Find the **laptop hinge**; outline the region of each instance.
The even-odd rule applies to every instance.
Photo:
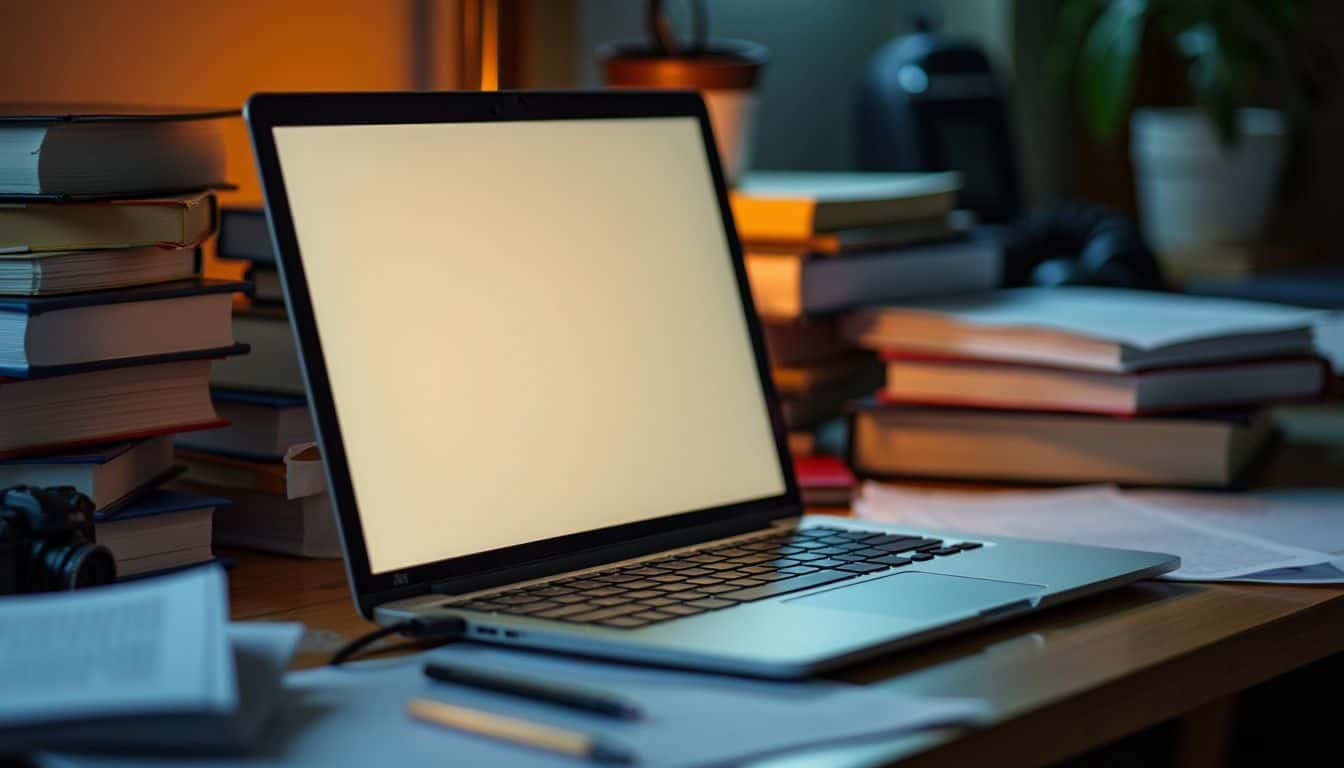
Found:
[[[430,592],[440,594],[462,594],[490,588],[620,561],[768,528],[776,523],[770,514],[743,518],[670,532],[622,543],[603,546],[494,571],[451,579],[431,585]]]

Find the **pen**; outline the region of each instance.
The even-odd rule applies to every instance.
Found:
[[[453,728],[469,733],[546,751],[603,763],[631,765],[637,762],[634,754],[624,748],[605,742],[593,735],[471,709],[422,698],[412,698],[407,705],[407,712],[412,718],[436,725]]]
[[[424,674],[432,679],[554,704],[568,708],[582,710],[620,719],[635,720],[642,718],[642,712],[636,704],[600,691],[528,680],[519,677],[476,669],[431,662],[424,667]]]

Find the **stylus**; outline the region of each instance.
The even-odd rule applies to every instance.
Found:
[[[642,712],[636,704],[610,694],[583,688],[528,680],[510,675],[439,663],[429,663],[424,668],[424,674],[434,680],[550,703],[565,707],[622,719],[634,720],[642,718]]]

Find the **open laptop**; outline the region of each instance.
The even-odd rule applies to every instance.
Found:
[[[1167,555],[900,529],[832,517],[805,517],[705,108],[694,93],[262,94],[246,106],[284,286],[358,609],[383,624],[447,611],[467,619],[470,637],[486,642],[768,677],[796,677],[1170,571],[1178,560]]]

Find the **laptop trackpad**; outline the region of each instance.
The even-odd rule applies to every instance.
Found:
[[[1045,587],[1039,585],[909,571],[796,599],[789,603],[839,610],[893,616],[910,619],[928,619],[970,613],[1025,599],[1045,591]]]

